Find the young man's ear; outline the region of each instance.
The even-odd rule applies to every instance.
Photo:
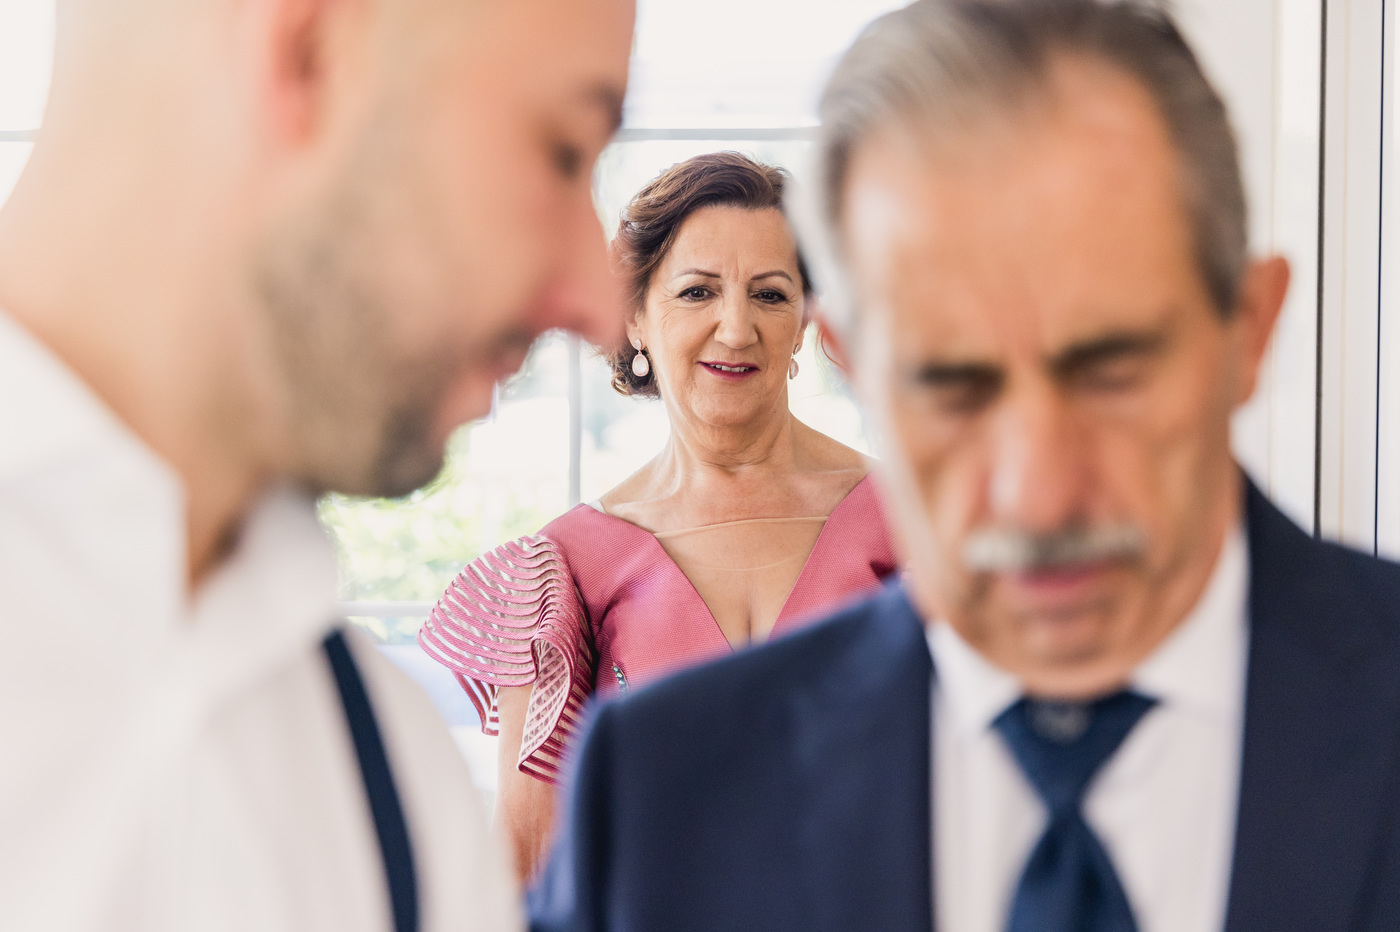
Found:
[[[1276,326],[1286,296],[1291,274],[1287,260],[1280,256],[1251,261],[1243,277],[1233,325],[1237,330],[1240,353],[1240,380],[1236,404],[1244,404],[1254,393],[1263,359]]]
[[[849,354],[844,341],[838,333],[821,313],[819,308],[815,318],[817,325],[817,347],[819,351],[824,353],[843,374],[849,376],[850,371]]]
[[[259,75],[260,106],[272,134],[281,142],[294,144],[308,141],[321,129],[332,102],[335,81],[356,71],[346,60],[356,28],[364,28],[364,4],[353,0],[256,0],[246,4],[245,35],[252,44],[251,63]]]

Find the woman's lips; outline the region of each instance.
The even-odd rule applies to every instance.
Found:
[[[759,368],[750,364],[738,363],[731,364],[718,362],[700,361],[699,365],[714,376],[730,381],[741,381],[755,375],[759,372]]]

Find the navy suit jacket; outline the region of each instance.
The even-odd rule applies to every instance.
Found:
[[[921,624],[898,587],[890,587],[827,621],[764,647],[685,673],[601,708],[578,755],[558,847],[531,899],[533,932],[692,932],[721,930],[930,932],[932,925],[930,655]],[[1231,932],[1400,930],[1400,567],[1308,537],[1251,486],[1247,489],[1250,635],[1239,807],[1226,928]]]

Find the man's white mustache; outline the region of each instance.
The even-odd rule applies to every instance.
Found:
[[[1146,535],[1135,525],[1121,524],[1099,528],[1072,528],[1050,534],[1036,534],[1013,528],[987,528],[973,532],[964,543],[963,559],[967,568],[976,572],[1025,572],[1136,558],[1142,555],[1146,547]]]

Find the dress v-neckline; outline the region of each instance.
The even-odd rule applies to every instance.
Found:
[[[631,522],[611,514],[591,504],[582,504],[576,507],[588,508],[602,517],[621,524],[647,541],[659,563],[666,566],[683,580],[690,596],[699,604],[710,621],[713,632],[732,654],[745,647],[759,645],[771,640],[775,634],[781,634],[786,622],[790,622],[788,611],[794,595],[802,585],[816,556],[834,523],[859,490],[872,480],[868,472],[843,497],[827,517],[792,586],[789,590],[768,634],[762,641],[751,639],[747,644],[737,647],[727,637],[710,607],[690,578],[666,550],[654,534]]]

